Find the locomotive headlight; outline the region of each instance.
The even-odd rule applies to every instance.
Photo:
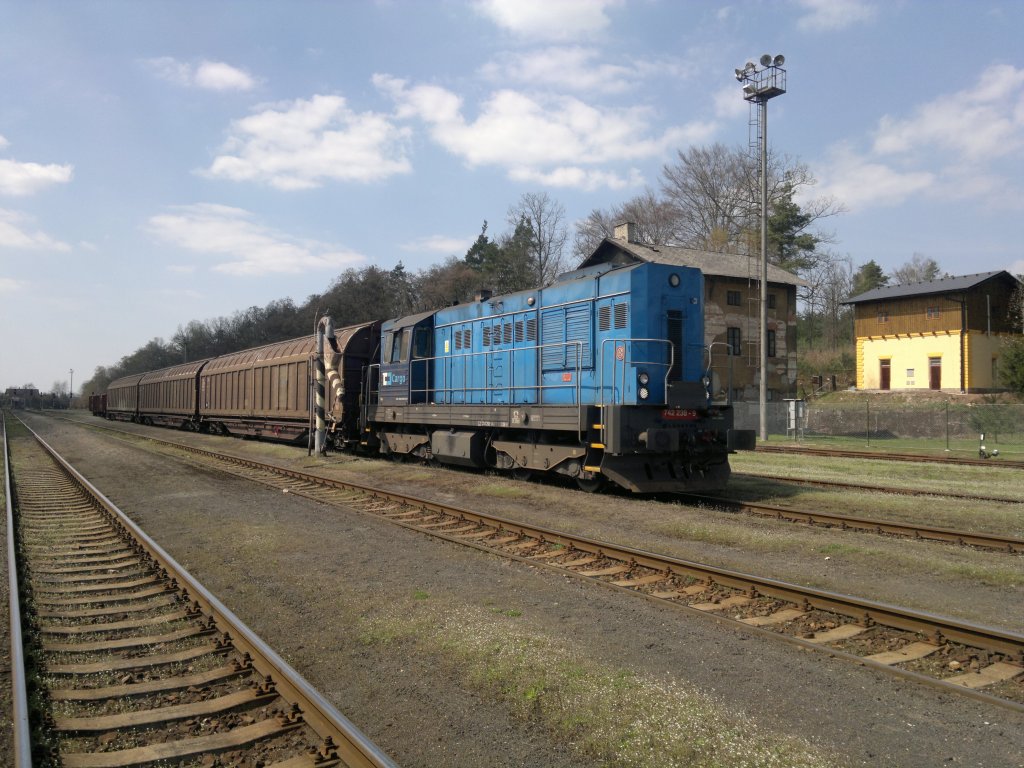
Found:
[[[680,276],[676,273],[671,273],[669,276],[668,281],[671,287],[678,287],[680,284]]]
[[[649,382],[649,376],[647,372],[640,372],[638,376],[638,380],[640,384],[646,386]]]
[[[644,400],[648,399],[649,395],[649,389],[645,386],[640,386],[638,393],[639,399]]]

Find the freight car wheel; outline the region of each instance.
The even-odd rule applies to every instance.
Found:
[[[597,493],[603,490],[607,484],[607,479],[602,475],[597,475],[588,479],[577,477],[576,482],[579,489],[587,493]]]

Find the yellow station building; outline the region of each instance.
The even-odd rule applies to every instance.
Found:
[[[999,360],[1002,346],[1014,333],[1015,324],[1010,319],[1011,299],[1022,283],[1006,270],[946,278],[926,282],[876,288],[845,301],[854,307],[857,366],[857,388],[865,390],[902,390],[925,389],[959,392],[983,392],[1003,389],[999,374]]]

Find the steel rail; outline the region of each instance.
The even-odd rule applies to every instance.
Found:
[[[744,471],[731,473],[733,478],[765,479],[785,483],[822,487],[885,493],[897,495],[942,497],[985,502],[1013,504],[1024,504],[1024,499],[1017,499],[1005,497],[987,496],[965,493],[938,490],[915,488],[899,488],[835,481],[766,474]]]
[[[588,538],[367,485],[328,478],[249,459],[135,433],[111,430],[221,462],[248,468],[274,476],[290,478],[306,484],[368,496],[373,500],[417,508],[425,513],[435,513],[493,528],[497,533],[528,537],[544,544],[558,546],[569,552],[587,553],[628,564],[630,570],[640,567],[665,574],[665,578],[682,577],[743,592],[750,597],[768,597],[799,606],[803,611],[817,609],[846,617],[863,626],[881,626],[925,636],[936,644],[949,641],[1009,658],[1017,665],[1024,665],[1024,634],[830,592]],[[995,705],[1024,712],[1024,705],[914,672],[882,664],[853,654],[744,624],[746,630],[768,634],[806,648],[848,658],[869,666]],[[622,589],[658,602],[688,609],[688,605],[616,585],[542,560],[505,551],[478,540],[469,540],[437,530],[417,526],[414,522],[369,512],[394,524],[482,551],[554,569],[605,586]],[[323,503],[324,499],[291,485],[288,491]],[[724,616],[698,612],[725,622],[742,623]],[[269,481],[252,477],[248,479],[272,485]]]
[[[758,516],[860,531],[936,541],[1016,553],[1024,552],[1024,539],[1005,535],[969,532],[946,528],[835,513],[810,511],[775,505],[759,504],[697,494],[679,494],[687,499],[705,503],[732,511],[746,513]]]
[[[1005,535],[974,532],[852,515],[804,510],[775,505],[759,504],[691,493],[679,493],[675,495],[708,503],[725,509],[764,517],[852,530],[975,547],[1014,554],[1024,552],[1024,538]],[[949,493],[938,491],[890,489],[876,486],[773,476],[754,473],[734,473],[734,477],[741,476],[774,480],[792,483],[909,495],[938,496],[1021,505],[1024,501],[997,497],[978,497],[967,494]],[[186,448],[183,444],[94,424],[72,420],[77,425],[129,435]]]
[[[8,448],[6,414],[3,418],[3,444],[4,486],[6,513],[9,599],[10,621],[11,671],[13,709],[13,736],[14,748],[13,763],[16,768],[31,768],[32,764],[28,701],[19,591],[19,583],[16,552],[16,543],[11,486],[10,454]]]
[[[26,424],[27,429],[78,486],[95,499],[105,511],[139,541],[151,557],[188,591],[190,596],[214,619],[218,630],[229,634],[237,651],[251,655],[254,667],[260,674],[273,676],[279,693],[287,702],[299,705],[304,721],[321,737],[329,737],[333,740],[343,764],[355,768],[398,768],[394,762],[283,659],[102,493]]]
[[[1005,460],[1001,458],[986,459],[918,454],[881,453],[851,450],[819,448],[806,448],[759,443],[755,450],[766,453],[782,453],[814,456],[865,459],[872,459],[884,461],[893,461],[937,463],[972,466],[997,467],[1007,469],[1024,469],[1024,461]]]
[[[355,492],[492,527],[498,530],[601,556],[672,575],[688,577],[744,591],[751,595],[773,597],[787,602],[840,614],[858,621],[865,621],[928,636],[938,640],[945,639],[980,649],[1005,654],[1024,664],[1024,634],[958,620],[933,614],[798,585],[572,534],[371,486],[314,475],[244,458],[175,443],[167,443],[195,454],[299,480],[314,485]]]

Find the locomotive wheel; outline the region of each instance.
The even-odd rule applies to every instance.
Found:
[[[579,489],[587,493],[597,493],[603,490],[607,484],[607,479],[602,475],[596,475],[595,477],[587,479],[580,477],[576,477],[576,482]]]

